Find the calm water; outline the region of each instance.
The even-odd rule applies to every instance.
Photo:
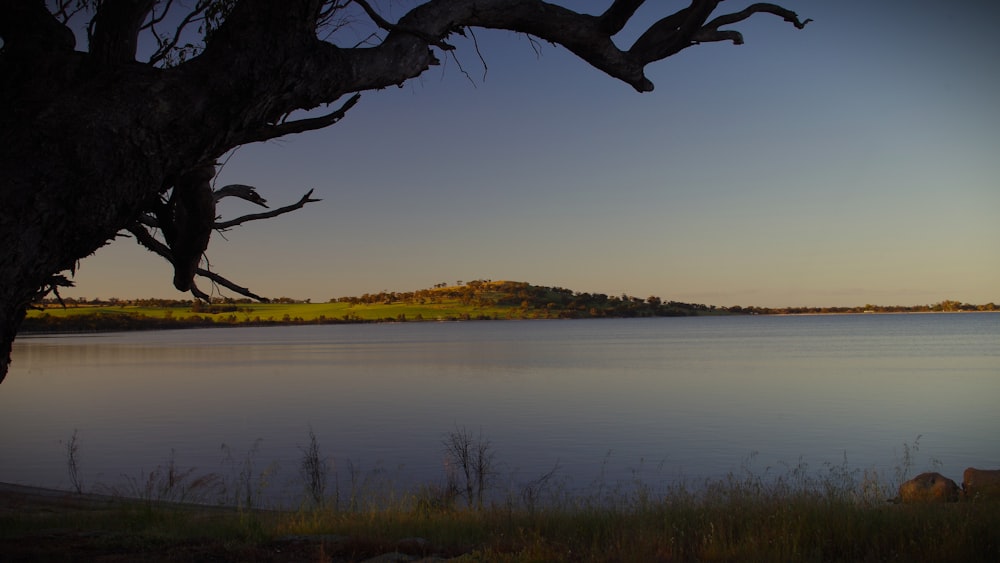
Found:
[[[64,444],[77,429],[84,484],[114,484],[160,465],[173,454],[179,466],[224,472],[222,444],[241,457],[258,441],[257,466],[277,464],[272,493],[293,487],[310,427],[342,480],[349,463],[363,471],[380,471],[402,485],[443,480],[441,437],[459,425],[484,434],[491,440],[506,481],[529,481],[559,463],[562,479],[577,487],[641,478],[652,485],[718,476],[740,469],[752,456],[755,471],[805,463],[818,470],[826,463],[887,470],[900,463],[904,445],[920,437],[916,470],[937,466],[956,480],[966,466],[1000,467],[1000,314],[939,314],[777,317],[712,317],[661,319],[433,323],[221,329],[24,338],[16,342],[11,372],[0,388],[0,481],[69,488]]]

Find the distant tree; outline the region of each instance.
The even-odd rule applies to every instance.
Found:
[[[238,146],[334,125],[359,101],[360,93],[398,85],[420,75],[455,49],[447,39],[478,27],[510,30],[562,46],[599,70],[644,92],[654,89],[643,68],[701,42],[744,42],[739,32],[723,28],[760,13],[776,15],[800,28],[806,25],[793,12],[773,4],[759,3],[712,17],[721,0],[691,0],[689,5],[654,22],[628,48],[620,48],[613,39],[634,16],[644,0],[611,0],[603,14],[589,15],[538,0],[430,0],[411,4],[396,21],[390,21],[367,0],[0,0],[0,242],[0,380],[6,374],[12,343],[31,303],[69,284],[78,262],[122,233],[173,263],[175,287],[206,299],[194,280],[199,276],[248,297],[264,299],[200,265],[212,231],[289,212],[314,201],[310,191],[288,206],[227,221],[216,218],[216,201],[233,196],[264,206],[266,201],[249,185],[211,186],[221,156]],[[325,114],[290,119],[292,113],[337,103]],[[362,44],[353,44],[358,32],[370,31]],[[74,29],[84,38],[78,46]]]

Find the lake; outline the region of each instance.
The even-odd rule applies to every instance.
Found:
[[[0,481],[69,489],[65,445],[76,430],[80,473],[85,486],[115,485],[174,459],[179,466],[223,473],[235,469],[231,459],[253,459],[257,471],[275,469],[267,494],[275,504],[299,493],[298,464],[312,428],[342,487],[350,469],[380,476],[401,487],[444,480],[444,435],[461,426],[490,440],[504,483],[526,483],[558,465],[558,476],[567,487],[583,490],[594,485],[642,481],[653,487],[723,476],[748,466],[759,475],[805,464],[818,472],[827,464],[891,472],[914,444],[914,472],[935,468],[959,482],[965,466],[1000,468],[1000,313],[714,317],[543,321],[499,321],[231,328],[18,338],[11,369],[0,389]]]

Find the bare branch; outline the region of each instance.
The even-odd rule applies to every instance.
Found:
[[[173,4],[173,0],[166,0],[158,16],[157,14],[155,5],[151,14],[146,23],[141,26],[140,30],[153,29],[155,25],[161,23],[169,12]]]
[[[449,2],[432,0],[413,9],[399,20],[398,28],[423,30],[426,35],[444,37],[462,27],[479,27],[508,30],[527,34],[563,46],[596,68],[631,85],[639,91],[650,91],[653,86],[643,74],[643,65],[636,57],[624,52],[615,45],[601,17],[577,13],[567,8],[538,0],[523,0],[516,2],[500,0],[482,0],[474,2]],[[417,38],[393,30],[379,48],[349,53],[356,62],[354,68],[383,69],[378,75],[383,85],[387,85],[386,64],[390,61],[384,53],[396,53],[419,54]],[[423,58],[423,65],[435,64],[436,61]],[[410,77],[398,74],[400,82]],[[413,68],[418,74],[425,69]],[[411,64],[419,64],[415,59]]]
[[[395,25],[382,18],[370,5],[366,0],[352,0],[353,2],[361,7],[372,21],[380,28],[387,31],[392,31],[397,29]]]
[[[616,0],[600,17],[600,25],[604,32],[610,35],[614,35],[622,30],[622,29],[632,17],[640,6],[644,4],[645,0]]]
[[[265,303],[271,300],[267,298],[256,294],[249,289],[238,285],[218,274],[209,270],[202,268],[197,268],[196,275],[209,279],[215,283],[246,297]],[[192,290],[194,288],[192,283]]]
[[[155,28],[155,24],[160,22],[156,20],[150,22],[149,26],[157,40],[159,47],[150,57],[146,64],[155,65],[171,56],[171,53],[176,47],[184,30],[193,22],[203,19],[203,15],[209,6],[210,2],[199,1],[197,5],[182,19],[169,39],[160,36]],[[169,9],[170,0],[165,8],[160,18],[163,19]]]
[[[58,19],[61,23],[66,24],[79,13],[89,8],[88,3],[80,0],[58,0],[56,6],[56,10],[52,12],[52,15]]]
[[[701,27],[718,4],[720,0],[694,0],[690,6],[656,22],[639,37],[628,52],[638,58],[642,65],[669,57],[694,44],[693,36]]]
[[[326,115],[314,118],[303,119],[264,127],[244,133],[239,138],[238,144],[243,144],[263,141],[292,134],[315,130],[327,127],[336,123],[345,116],[346,112],[356,105],[360,98],[360,94],[356,93],[350,98],[338,109]]]
[[[309,190],[299,201],[293,204],[267,212],[263,213],[245,215],[228,221],[220,222],[215,222],[214,229],[222,231],[250,221],[272,218],[300,209],[309,203],[321,201],[320,199],[312,199],[311,196],[314,190]]]
[[[267,201],[257,192],[255,187],[241,184],[230,184],[213,191],[213,198],[217,202],[226,197],[236,197],[268,209]],[[308,199],[313,190],[311,190],[296,203],[270,212],[242,217],[228,221],[213,223],[212,228],[216,230],[224,230],[247,221],[268,218],[290,212],[302,207],[307,203],[321,201],[317,199]],[[136,222],[147,227],[158,229],[162,227],[160,220],[154,212],[148,212],[139,216]],[[140,234],[132,233],[139,238]],[[170,250],[164,244],[164,249]]]
[[[211,297],[207,294],[198,288],[194,281],[192,281],[189,291],[195,297],[207,303],[211,303]]]
[[[62,307],[65,308],[66,306],[59,292],[59,287],[74,287],[75,283],[64,275],[60,274],[55,274],[49,278],[45,284],[38,290],[37,298],[38,300],[51,294],[55,296]],[[33,306],[30,308],[39,309]]]
[[[695,44],[700,43],[729,41],[736,45],[744,45],[744,40],[742,35],[739,31],[728,30],[701,29],[694,34],[692,38]]]
[[[163,243],[156,239],[150,232],[145,229],[143,225],[135,224],[125,229],[136,238],[137,243],[152,252],[164,258],[172,264],[173,262],[173,256],[166,244]]]
[[[169,248],[157,239],[141,225],[136,224],[125,229],[134,236],[139,244],[173,264],[173,256]],[[199,267],[194,270],[196,275],[206,278],[243,296],[267,303],[269,299],[256,294],[247,288],[237,285],[223,276],[204,268]],[[196,297],[210,302],[210,296],[199,290],[192,280],[189,290]]]
[[[320,10],[317,20],[316,26],[317,36],[322,29],[323,40],[326,41],[332,35],[341,29],[351,25],[355,20],[348,15],[337,15],[341,10],[351,3],[352,0],[348,0],[342,3],[340,2],[333,2],[328,6]]]
[[[335,2],[331,2],[330,5],[322,9],[321,10],[318,17],[318,22],[321,24],[328,22],[328,21],[336,11],[340,10],[347,6],[350,2],[349,0],[345,3]]]
[[[720,26],[727,25],[745,20],[756,13],[769,13],[781,17],[787,22],[791,23],[798,29],[803,29],[812,19],[800,21],[796,13],[776,5],[765,3],[757,3],[749,6],[739,12],[718,16],[706,24],[693,35],[693,41],[697,43],[702,42],[729,41],[736,45],[742,45],[744,41],[742,34],[732,30],[718,30]]]
[[[474,31],[471,27],[469,30],[469,36],[472,38],[474,47],[477,55],[483,67],[483,72],[482,79],[485,83],[489,68],[481,51],[479,43]]]
[[[393,24],[381,17],[370,5],[366,0],[351,0],[356,4],[360,5],[371,20],[380,28],[386,31],[411,34],[430,44],[435,46],[445,51],[455,50],[453,46],[442,41],[442,37],[427,33],[419,29]]]
[[[226,197],[236,197],[266,208],[268,207],[264,198],[258,194],[255,187],[241,184],[231,184],[215,190],[214,195],[215,201],[217,202]]]
[[[812,21],[810,18],[800,22],[796,13],[776,5],[768,3],[758,3],[749,6],[739,12],[719,16],[714,19],[705,25],[703,29],[717,29],[721,26],[739,22],[744,20],[756,13],[768,13],[782,17],[784,21],[791,23],[798,29],[803,29],[805,25]]]
[[[414,51],[416,47],[406,49],[407,40],[398,29],[419,29],[432,36],[443,37],[457,28],[474,26],[509,30],[528,34],[563,46],[596,68],[631,85],[640,92],[653,90],[653,85],[644,75],[644,67],[651,62],[665,58],[698,42],[694,38],[721,0],[692,0],[689,6],[659,20],[646,31],[627,52],[618,48],[610,37],[621,29],[642,3],[638,0],[616,0],[601,17],[582,14],[560,6],[541,1],[523,0],[516,2],[497,0],[480,0],[473,2],[433,0],[415,8],[401,18],[379,49],[357,53],[361,56],[380,55],[383,49],[387,52]],[[798,27],[802,25],[793,13],[769,4],[755,4],[746,10],[718,23],[730,23],[753,13],[764,12],[779,15]]]

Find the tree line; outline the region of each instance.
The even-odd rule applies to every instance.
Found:
[[[458,281],[453,285],[442,282],[425,289],[403,292],[385,290],[356,296],[345,296],[329,299],[328,303],[343,303],[351,305],[433,305],[457,302],[464,306],[476,308],[497,307],[530,310],[546,309],[573,318],[600,317],[671,316],[709,314],[765,315],[957,312],[1000,312],[1000,305],[993,303],[975,304],[952,300],[920,305],[883,305],[869,304],[847,307],[798,307],[720,306],[664,300],[654,295],[642,298],[626,294],[614,295],[573,291],[562,287],[539,286],[517,281],[474,280],[467,282]],[[141,298],[137,299],[68,297],[40,299],[35,308],[64,307],[134,307],[171,309],[188,308],[191,312],[212,314],[252,312],[254,301],[248,298],[216,297],[207,302],[196,299]],[[269,301],[281,304],[309,304],[312,300],[281,297]]]
[[[777,308],[757,307],[745,307],[736,306],[724,308],[728,312],[736,314],[786,314],[850,314],[873,313],[918,313],[941,312],[995,312],[1000,311],[1000,305],[991,302],[984,304],[974,304],[951,300],[946,300],[932,304],[906,306],[896,305],[890,306],[867,304],[863,306],[847,307],[781,307]]]

